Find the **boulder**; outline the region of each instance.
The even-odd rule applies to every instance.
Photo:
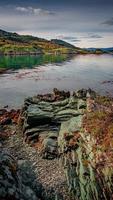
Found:
[[[36,182],[36,180],[31,168],[29,162],[25,161],[17,162],[18,161],[14,159],[14,157],[9,154],[4,152],[0,152],[0,200],[37,200],[42,199],[42,185]]]
[[[96,92],[89,88],[90,89],[81,89],[75,92],[74,91],[74,96],[80,98],[88,98],[86,97],[95,98],[96,96]]]
[[[31,105],[28,107],[27,114],[27,123],[32,126],[45,124],[49,124],[51,121],[53,117],[53,113],[41,110],[38,105]]]
[[[43,143],[42,156],[43,158],[50,159],[56,158],[58,155],[58,146],[57,137],[53,137],[53,135],[51,136],[49,135],[48,137],[44,139]]]

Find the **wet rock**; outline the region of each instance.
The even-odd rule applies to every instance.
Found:
[[[75,96],[79,98],[85,98],[87,94],[87,90],[85,89],[80,89],[82,90],[78,90],[78,91],[74,93],[74,97]]]
[[[95,98],[96,96],[96,92],[89,88],[87,91],[87,93],[86,97]]]
[[[70,96],[70,92],[69,91],[65,92],[66,91],[60,91],[56,88],[54,88],[53,91],[55,100],[62,100],[66,98],[69,98]]]
[[[93,90],[89,88],[90,89],[81,89],[76,92],[74,92],[74,96],[80,98],[84,98],[88,97],[95,98],[96,96],[95,90],[94,92]]]
[[[46,94],[44,95],[37,95],[37,98],[41,101],[50,102],[54,102],[55,101],[54,96],[53,94]]]

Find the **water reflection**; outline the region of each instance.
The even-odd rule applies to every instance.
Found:
[[[50,55],[43,56],[29,56],[7,57],[0,57],[0,66],[5,67],[8,69],[14,69],[9,72],[0,75],[0,104],[3,105],[9,104],[7,105],[15,106],[19,105],[23,103],[25,97],[34,95],[34,94],[50,92],[55,87],[62,89],[73,91],[74,90],[82,88],[91,88],[102,94],[108,94],[113,95],[113,84],[111,84],[113,80],[113,56],[107,55],[99,55],[101,56],[93,55],[79,55],[72,57],[65,55],[58,55],[54,56]]]
[[[0,69],[2,68],[11,69],[18,70],[16,69],[32,68],[36,66],[45,65],[47,65],[49,63],[53,63],[59,65],[60,65],[64,62],[68,60],[72,59],[73,55],[69,54],[71,55],[61,54],[63,55],[46,55],[30,56],[0,56]]]

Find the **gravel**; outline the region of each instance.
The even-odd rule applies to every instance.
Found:
[[[37,182],[41,183],[44,189],[44,193],[47,198],[44,199],[57,200],[70,200],[70,196],[68,190],[66,179],[62,165],[60,162],[60,159],[56,158],[57,159],[50,160],[42,159],[38,150],[33,147],[32,147],[24,142],[23,143],[23,138],[21,133],[15,133],[15,134],[10,136],[4,143],[2,147],[5,150],[3,151],[7,151],[13,155],[18,161],[20,163],[25,160],[30,162],[31,163],[31,167],[33,171],[35,174]]]

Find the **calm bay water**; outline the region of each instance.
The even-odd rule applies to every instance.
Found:
[[[91,88],[102,94],[108,94],[113,96],[113,82],[112,84],[113,78],[113,55],[79,55],[71,57],[64,55],[56,56],[48,55],[46,56],[29,56],[7,57],[0,57],[0,68],[7,68],[8,70],[4,74],[0,74],[0,106],[8,105],[12,107],[19,106],[23,103],[25,97],[31,96],[40,93],[44,93],[51,92],[54,87],[61,89],[70,90],[74,90],[82,88]],[[106,81],[112,81],[110,82],[104,82]]]

